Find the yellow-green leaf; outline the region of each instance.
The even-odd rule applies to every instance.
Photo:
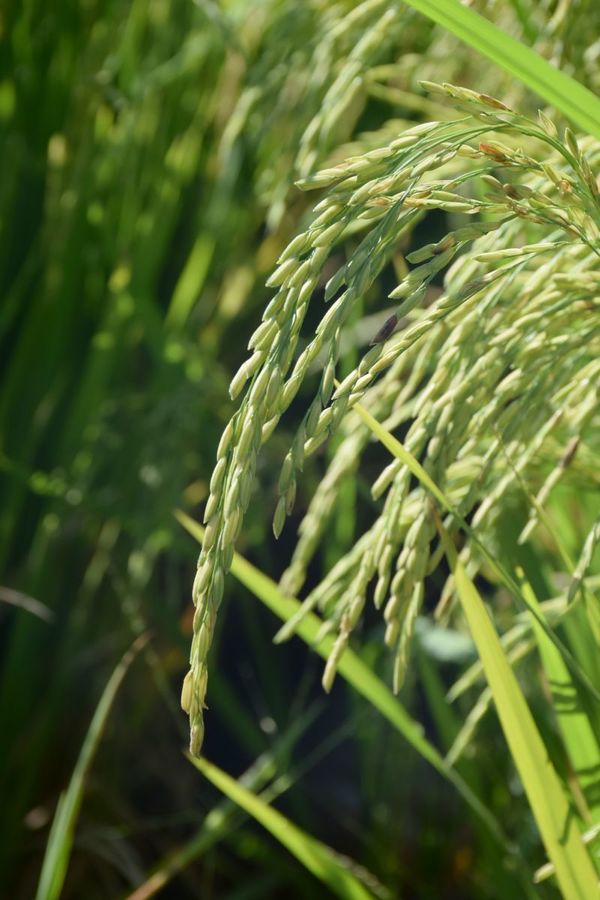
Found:
[[[187,755],[190,762],[214,785],[261,824],[311,872],[337,895],[345,900],[370,900],[371,895],[352,873],[349,869],[345,867],[328,846],[309,835],[222,770],[204,758],[197,758]]]

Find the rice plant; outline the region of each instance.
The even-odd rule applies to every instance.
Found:
[[[598,326],[594,315],[600,251],[598,166],[600,146],[594,137],[577,137],[540,110],[536,121],[486,93],[446,83],[421,82],[423,89],[450,102],[456,115],[405,129],[391,141],[385,132],[366,149],[298,180],[299,189],[323,191],[308,225],[285,249],[266,285],[276,290],[247,346],[251,354],[231,381],[230,396],[242,401],[221,437],[204,515],[205,529],[193,592],[195,611],[190,670],[183,685],[182,706],[190,717],[192,753],[201,751],[209,650],[234,546],[253,492],[258,455],[307,380],[314,388],[282,464],[272,527],[277,538],[295,506],[298,482],[307,459],[338,431],[343,437],[299,528],[300,539],[280,585],[287,594],[297,596],[336,507],[342,474],[355,470],[371,434],[352,409],[360,401],[391,429],[402,429],[404,447],[449,499],[449,530],[469,520],[460,562],[470,582],[481,575],[521,597],[506,569],[513,567],[518,548],[545,526],[559,556],[568,560],[543,507],[557,484],[582,474],[573,458],[591,461],[599,456],[594,426],[598,415]],[[408,666],[416,621],[423,609],[427,583],[434,580],[443,557],[428,490],[401,457],[386,465],[370,487],[378,515],[305,600],[278,638],[288,638],[308,611],[317,608],[323,621],[316,640],[335,635],[323,674],[323,688],[330,691],[341,659],[370,599],[383,616],[385,643],[393,654],[393,691],[400,691]],[[561,617],[571,616],[576,596],[591,642],[577,661],[543,619],[532,613],[564,655],[598,726],[597,689],[598,600],[571,568],[575,580],[562,593]],[[395,304],[358,363],[339,381],[342,337],[355,311],[394,262],[399,284],[386,296]],[[403,253],[418,223],[431,211],[442,213],[451,226],[440,239]],[[458,622],[453,571],[441,590],[436,615],[445,622]],[[527,518],[499,547],[498,522],[519,501],[529,507]],[[597,521],[592,520],[576,572],[585,571],[597,542]],[[565,895],[584,896],[596,879],[569,887],[568,865],[559,879]],[[310,334],[302,333],[311,303],[326,304]],[[583,463],[588,492],[598,487],[593,468]]]
[[[599,752],[597,387],[599,10],[594,2],[401,3],[397,0],[236,3],[114,0],[47,9],[11,3],[0,15],[0,374],[0,598],[2,661],[0,669],[0,892],[19,899],[35,895],[147,897],[171,886],[178,896],[311,896],[326,889],[341,896],[552,896],[555,883],[570,897],[564,866],[577,855],[575,885],[586,885],[597,845]],[[484,599],[572,812],[568,852],[556,858],[540,840],[491,708],[497,703],[484,660],[477,657],[461,596],[473,589]],[[98,729],[92,714],[126,648],[143,633],[149,640]],[[187,734],[176,700],[191,640],[193,651],[181,698],[191,720],[191,750],[204,749],[219,768],[200,762],[213,787],[180,754]],[[204,519],[203,546],[190,609],[188,583],[195,550],[180,524],[201,535],[189,516]],[[292,833],[282,848],[244,819],[247,814]],[[437,499],[406,463],[413,459],[441,493]],[[236,772],[257,803],[219,769]],[[389,456],[396,439],[408,457]],[[66,825],[64,802],[76,790]]]
[[[593,171],[600,157],[598,145],[591,140],[580,147],[569,129],[560,140],[555,125],[541,113],[539,125],[505,107],[502,102],[463,88],[429,86],[461,103],[467,114],[451,121],[416,126],[388,145],[319,172],[299,184],[305,188],[328,188],[308,229],[293,240],[267,284],[279,288],[248,344],[252,354],[234,377],[229,391],[234,399],[250,383],[239,408],[222,435],[204,518],[207,528],[193,592],[197,608],[191,678],[186,684],[184,704],[192,716],[192,749],[199,749],[206,676],[206,658],[233,546],[251,496],[257,454],[314,368],[321,372],[316,391],[282,465],[273,527],[277,537],[294,505],[297,479],[305,461],[340,427],[345,441],[330,466],[354,465],[370,434],[349,412],[358,400],[406,431],[405,444],[447,492],[463,517],[470,516],[482,540],[493,540],[495,521],[515,490],[539,494],[516,542],[527,538],[537,524],[539,504],[574,463],[573,443],[584,459],[597,453],[591,424],[598,410],[598,335],[593,298],[598,287],[599,191]],[[395,652],[394,688],[401,686],[412,629],[423,599],[423,584],[439,562],[427,493],[411,484],[407,468],[395,460],[381,472],[371,489],[374,499],[382,501],[379,517],[306,600],[305,607],[318,606],[338,637],[324,676],[324,687],[330,687],[336,664],[363,609],[369,584],[374,582],[374,605],[384,613],[386,642]],[[388,298],[400,302],[357,366],[336,384],[340,338],[354,306],[398,252],[401,241],[428,209],[453,215],[457,225],[439,240],[406,255],[411,267]],[[339,476],[324,479],[300,528],[302,537],[282,582],[286,590],[297,594],[335,503]],[[295,353],[310,300],[321,283],[327,310],[299,355]],[[348,230],[356,241],[352,254],[327,280],[323,274]],[[473,576],[482,563],[469,545],[462,552]],[[445,270],[443,290],[431,288],[435,278]],[[388,338],[390,320],[397,332]]]

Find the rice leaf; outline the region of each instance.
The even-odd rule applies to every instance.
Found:
[[[72,848],[76,823],[83,797],[84,783],[103,734],[110,711],[119,688],[133,660],[147,642],[149,635],[143,634],[137,638],[118,664],[105,687],[87,732],[67,789],[60,797],[50,832],[43,862],[35,900],[55,900],[60,896],[64,882]]]
[[[478,592],[459,559],[456,549],[438,516],[438,527],[450,567],[454,575],[460,602],[481,659],[508,745],[525,790],[550,861],[554,864],[559,885],[566,900],[585,900],[596,895],[598,889],[597,876],[592,862],[584,843],[576,820],[516,678],[507,660],[490,617]]]
[[[452,33],[510,73],[562,113],[583,131],[600,139],[600,100],[589,90],[570,77],[553,66],[537,53],[503,31],[484,17],[455,0],[407,0],[408,4]]]
[[[229,799],[224,799],[205,816],[201,826],[194,836],[161,859],[144,880],[127,896],[125,900],[146,900],[160,891],[176,876],[216,844],[234,831],[245,818],[241,808]],[[317,707],[313,706],[294,721],[273,747],[262,753],[240,777],[239,782],[243,787],[255,793],[260,792],[264,801],[269,803],[290,788],[297,779],[298,772],[290,773],[288,763],[291,751],[317,717]],[[278,770],[285,773],[272,780]]]
[[[573,772],[574,783],[573,787],[581,791],[583,795],[575,797],[583,817],[588,823],[597,822],[600,816],[600,800],[597,796],[596,788],[600,774],[600,749],[590,722],[579,700],[576,688],[560,655],[539,626],[536,619],[532,617],[532,625],[546,676],[549,685],[560,730]],[[540,605],[531,585],[525,578],[525,573],[518,569],[517,573],[521,579],[523,595],[531,605],[541,614]]]
[[[334,894],[344,900],[369,900],[370,894],[350,871],[341,864],[329,847],[309,835],[242,785],[216,766],[203,758],[197,758],[188,754],[188,759],[208,780],[260,823],[314,875],[331,889]]]
[[[576,821],[526,702],[481,598],[459,559],[456,550],[435,509],[434,514],[447,558],[455,579],[457,592],[474,641],[476,645],[510,751],[522,781],[550,860],[554,864],[558,881],[566,900],[584,900],[597,894],[597,878],[593,864],[582,840]],[[359,413],[373,428],[374,433],[398,456],[442,504],[447,509],[449,505],[442,492],[410,453],[361,407]],[[545,635],[548,625],[537,615],[536,622],[543,622]]]

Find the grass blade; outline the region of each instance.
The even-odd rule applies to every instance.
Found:
[[[229,799],[224,799],[206,815],[198,832],[189,840],[163,858],[140,885],[128,894],[125,900],[146,900],[160,891],[175,877],[218,842],[232,832],[245,818],[243,811]],[[260,755],[240,777],[239,782],[250,791],[261,793],[263,800],[269,803],[290,788],[296,782],[289,771],[289,762],[291,751],[317,717],[317,708],[313,707],[296,720],[274,746]],[[286,774],[272,780],[278,771]]]
[[[566,900],[584,900],[597,894],[598,886],[594,866],[582,840],[576,821],[526,702],[481,598],[459,559],[454,545],[443,526],[438,513],[433,509],[450,567],[455,577],[456,588],[494,700],[505,736],[531,806],[550,860],[554,865],[561,889]],[[442,492],[414,457],[358,403],[355,408],[384,444],[396,457],[401,459],[445,509],[453,510]],[[546,635],[549,627],[533,607],[523,600]],[[472,530],[467,526],[468,532],[473,537]]]
[[[125,654],[113,672],[103,692],[89,727],[67,789],[60,797],[48,840],[37,890],[34,900],[55,900],[60,896],[65,878],[73,842],[75,827],[82,801],[85,780],[100,742],[114,699],[132,661],[148,640],[148,636],[144,634],[139,637]]]
[[[540,883],[553,875],[555,871],[555,866],[551,863],[547,863],[534,872],[534,883],[536,884]],[[600,824],[598,824],[589,829],[581,835],[585,844],[589,846],[594,844],[600,835]],[[600,859],[600,855],[596,849],[596,856]]]
[[[573,771],[575,799],[579,806],[583,817],[588,823],[597,822],[600,816],[600,799],[595,795],[600,773],[600,749],[589,720],[579,701],[576,689],[569,672],[556,648],[548,639],[545,633],[539,626],[536,619],[532,617],[532,625],[546,676],[551,692],[558,723]],[[529,582],[526,581],[524,571],[518,570],[517,574],[521,577],[523,594],[530,604],[541,614],[540,604]],[[576,796],[582,792],[583,796]]]
[[[509,35],[482,16],[456,0],[407,0],[408,4],[455,35],[514,76],[584,131],[600,140],[600,100],[592,92],[564,73],[554,67],[536,52]]]
[[[336,895],[344,900],[370,900],[371,896],[352,873],[342,866],[329,847],[304,832],[293,823],[223,771],[203,758],[197,758],[187,755],[190,762],[214,785],[261,824],[305,866],[314,875],[331,889]]]
[[[490,617],[478,592],[459,559],[455,548],[438,515],[434,512],[445,551],[455,579],[458,596],[482,662],[506,739],[534,815],[549,858],[554,865],[560,888],[566,900],[585,900],[596,895],[598,889],[597,878],[593,864],[584,844],[575,818],[516,678],[507,660]]]

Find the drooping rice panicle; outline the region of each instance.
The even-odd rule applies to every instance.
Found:
[[[323,372],[282,465],[273,530],[278,535],[293,507],[304,462],[340,429],[344,438],[302,523],[296,552],[282,582],[288,592],[297,593],[336,503],[341,480],[356,469],[369,437],[350,410],[358,400],[365,400],[391,428],[403,426],[405,444],[481,533],[492,535],[506,497],[517,489],[519,479],[539,482],[534,491],[544,500],[560,475],[569,476],[559,448],[576,434],[585,455],[586,427],[597,416],[600,333],[595,299],[600,282],[600,199],[594,173],[600,160],[600,147],[590,140],[578,141],[568,130],[563,137],[544,114],[535,123],[484,94],[448,85],[428,86],[466,111],[462,117],[417,125],[385,144],[314,173],[310,171],[318,134],[326,141],[327,127],[316,117],[305,138],[302,188],[323,190],[310,225],[289,244],[268,284],[277,290],[248,346],[251,354],[232,380],[231,395],[242,400],[221,441],[205,514],[207,527],[194,588],[195,614],[190,673],[182,699],[191,716],[193,753],[200,749],[207,676],[206,660],[234,544],[250,498],[259,449],[317,367]],[[414,484],[403,466],[392,460],[374,482],[372,495],[380,510],[374,522],[305,601],[304,609],[318,607],[328,629],[338,633],[323,679],[328,688],[372,588],[375,606],[383,610],[387,643],[396,649],[396,687],[405,672],[412,632],[426,582],[440,558],[425,491]],[[396,329],[369,346],[355,368],[336,386],[342,334],[357,307],[395,255],[400,241],[431,208],[442,212],[451,226],[445,237],[409,254],[407,272],[390,296]],[[308,307],[322,286],[326,305],[319,324],[297,355]],[[387,15],[382,3],[361,3],[360,15],[373,15],[371,30],[359,52],[369,54]],[[481,562],[468,542],[460,554],[470,574],[475,575]],[[359,61],[354,59],[330,96],[344,87]],[[540,485],[538,473],[553,452],[553,464]],[[350,235],[353,248],[343,265],[338,260]],[[452,579],[448,581],[440,605],[448,610]],[[281,635],[289,636],[298,618]]]

